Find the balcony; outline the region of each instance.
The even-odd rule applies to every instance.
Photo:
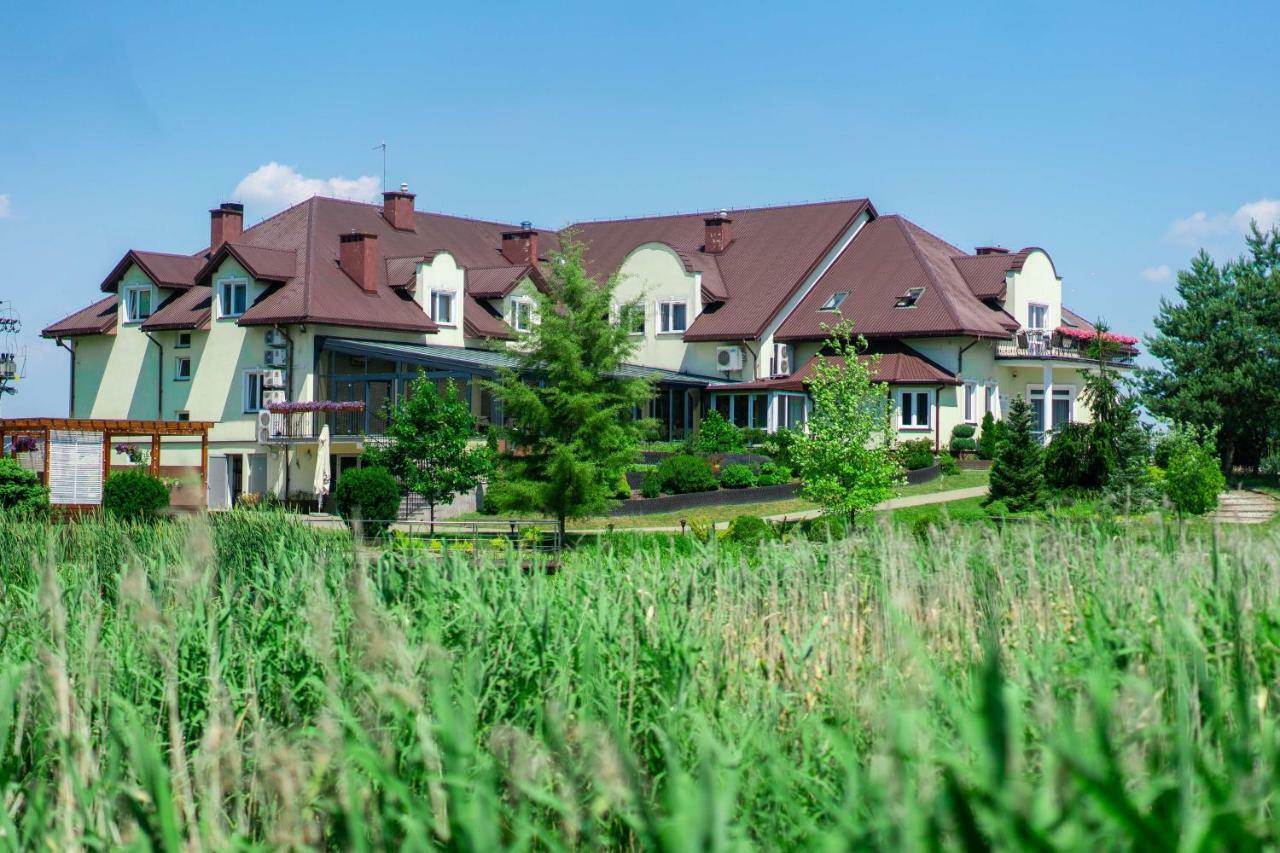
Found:
[[[1081,330],[1060,328],[1056,330],[1021,329],[1012,341],[997,341],[995,354],[997,359],[1040,359],[1097,362],[1095,336]],[[1109,333],[1105,340],[1110,349],[1106,361],[1115,366],[1132,366],[1137,355],[1136,339]]]
[[[265,444],[294,444],[315,442],[319,437],[321,429],[327,422],[331,436],[363,435],[365,431],[364,404],[359,402],[308,401],[270,404],[267,409],[259,414],[259,441]]]

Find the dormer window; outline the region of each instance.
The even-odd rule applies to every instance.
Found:
[[[914,287],[908,289],[903,296],[899,297],[893,306],[896,308],[907,308],[914,307],[926,289],[923,287]]]
[[[152,291],[150,286],[128,287],[125,292],[125,308],[126,322],[135,323],[140,322],[150,317],[152,313]]]
[[[838,311],[845,300],[848,296],[848,292],[843,291],[833,293],[824,303],[819,310],[824,311]]]
[[[219,316],[225,318],[238,317],[246,312],[248,300],[248,283],[242,280],[227,280],[220,283],[219,296]]]
[[[531,330],[533,323],[533,302],[526,298],[520,298],[512,301],[512,327],[519,332],[527,332]]]
[[[455,325],[454,314],[454,293],[450,291],[432,290],[431,295],[431,317],[438,325],[449,326]]]

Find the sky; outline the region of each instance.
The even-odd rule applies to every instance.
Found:
[[[958,246],[1044,247],[1063,279],[1065,304],[1122,332],[1148,334],[1160,298],[1173,296],[1176,273],[1202,245],[1220,259],[1240,252],[1250,219],[1280,223],[1280,116],[1274,93],[1280,74],[1280,30],[1275,3],[1047,3],[987,4],[711,3],[383,3],[54,4],[17,4],[0,33],[0,298],[22,317],[28,369],[16,395],[0,400],[4,416],[65,415],[69,356],[37,331],[98,298],[100,282],[129,248],[191,253],[208,244],[208,209],[227,199],[244,201],[248,225],[314,193],[374,200],[382,189],[384,140],[389,187],[408,182],[421,209],[557,228],[570,221],[868,196],[881,213],[899,213]]]

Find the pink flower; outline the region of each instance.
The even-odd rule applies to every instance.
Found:
[[[1078,328],[1060,326],[1056,331],[1062,336],[1082,341],[1093,340],[1099,336],[1097,332]],[[1138,338],[1109,332],[1102,332],[1101,337],[1104,341],[1129,346],[1138,344]]]
[[[291,401],[280,403],[273,403],[268,406],[269,411],[276,414],[319,413],[358,412],[365,409],[364,403],[357,401]]]

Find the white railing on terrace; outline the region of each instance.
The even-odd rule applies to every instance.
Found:
[[[1089,341],[1077,341],[1048,330],[1027,329],[1019,331],[1012,341],[997,341],[996,346],[996,358],[1041,358],[1097,361],[1089,352]],[[1131,364],[1136,356],[1136,349],[1117,344],[1108,361],[1117,364]]]

